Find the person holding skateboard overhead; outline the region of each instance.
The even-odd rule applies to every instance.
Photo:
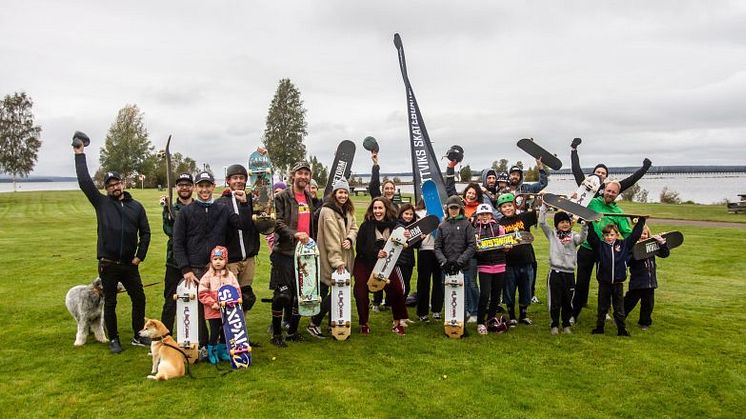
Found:
[[[396,226],[396,211],[389,200],[383,197],[375,197],[366,211],[364,221],[359,228],[357,238],[353,274],[355,278],[353,291],[355,298],[361,334],[366,335],[370,334],[369,319],[369,291],[367,283],[378,259],[388,256],[383,249],[387,240]],[[402,336],[406,334],[408,315],[403,292],[404,291],[400,268],[395,267],[389,278],[389,282],[384,287],[392,307],[393,324],[392,331]],[[407,231],[404,236],[409,236]]]
[[[209,268],[200,279],[198,297],[204,308],[205,318],[209,321],[210,331],[207,349],[209,362],[214,365],[221,361],[230,361],[230,356],[226,346],[220,309],[218,302],[218,289],[224,285],[232,285],[240,294],[240,286],[235,276],[226,266],[229,257],[228,250],[222,246],[217,246],[211,250]]]
[[[176,302],[173,297],[179,284],[183,277],[175,259],[173,249],[173,228],[175,220],[182,208],[190,204],[195,200],[192,198],[194,187],[193,176],[189,173],[182,173],[177,176],[176,183],[177,199],[175,203],[170,203],[165,195],[160,197],[160,204],[163,208],[162,218],[163,220],[163,230],[167,237],[166,264],[166,268],[164,276],[164,302],[161,315],[161,321],[171,333],[175,333],[173,327],[176,314]],[[168,209],[168,205],[172,205],[173,219]]]
[[[571,144],[571,167],[574,178],[578,186],[582,184],[586,177],[581,168],[577,148],[583,141],[579,138],[574,138]],[[643,161],[643,166],[636,171],[631,175],[619,181],[620,187],[620,194],[636,183],[645,175],[653,163],[647,157]],[[605,164],[599,163],[594,168],[592,173],[600,177],[602,184],[597,195],[602,195],[605,188],[605,181],[609,175],[608,167]]]
[[[331,298],[329,290],[332,285],[332,274],[335,270],[341,273],[345,271],[352,272],[355,258],[354,252],[358,230],[353,203],[349,198],[349,183],[343,178],[334,183],[331,194],[325,200],[320,210],[317,237],[317,243],[319,247],[319,257],[321,280],[321,289],[320,293],[323,297],[320,314],[312,317],[306,330],[313,336],[319,338],[325,338],[319,326],[320,326],[326,313],[330,312],[331,306]]]
[[[602,221],[594,222],[594,229],[588,233],[588,242],[596,256],[597,261],[596,278],[599,284],[596,328],[592,330],[592,334],[603,334],[605,321],[610,305],[613,306],[613,316],[617,329],[617,336],[631,336],[626,329],[623,294],[624,290],[624,283],[627,273],[627,263],[631,256],[631,250],[635,243],[640,239],[645,222],[645,218],[641,217],[627,238],[622,237],[616,224],[610,223],[603,226],[601,232],[603,239],[601,239],[595,229]]]
[[[637,260],[631,257],[629,263],[630,279],[629,288],[624,298],[624,311],[626,318],[640,300],[640,313],[638,323],[642,330],[647,330],[652,324],[652,319],[651,317],[654,305],[654,292],[658,285],[657,281],[656,264],[655,257],[667,258],[671,253],[665,239],[659,235],[652,236],[658,242],[659,248],[655,255],[643,260]],[[651,237],[649,226],[645,224],[640,240],[645,240]]]
[[[83,143],[73,145],[76,173],[79,186],[96,211],[97,227],[97,248],[98,272],[102,281],[104,298],[104,320],[109,340],[109,348],[112,353],[120,353],[122,349],[119,337],[116,312],[118,282],[122,283],[132,302],[132,327],[134,334],[130,344],[138,346],[150,346],[150,339],[137,335],[144,325],[145,308],[146,300],[138,266],[146,257],[150,241],[150,229],[145,209],[139,202],[133,199],[129,192],[125,191],[121,176],[115,172],[106,172],[104,176],[105,196],[99,192],[88,171]]]

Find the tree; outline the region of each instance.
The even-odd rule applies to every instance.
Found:
[[[471,180],[473,175],[471,170],[470,165],[467,164],[460,169],[459,174],[460,178],[462,182],[470,182]]]
[[[636,201],[642,203],[646,203],[649,194],[647,190],[642,188],[639,184],[636,183],[620,194],[622,199],[622,200],[631,202]]]
[[[287,173],[294,163],[305,158],[306,150],[303,140],[307,134],[305,116],[306,110],[300,97],[300,92],[289,79],[281,79],[271,103],[266,120],[266,126],[263,137],[263,142],[268,151],[270,159],[275,168],[283,173]]]
[[[14,193],[16,189],[16,180],[17,176],[26,177],[33,169],[38,157],[38,151],[41,145],[40,135],[42,127],[34,125],[34,119],[32,111],[33,101],[25,92],[17,92],[12,95],[6,95],[0,107],[0,171],[12,176]]]
[[[508,160],[503,158],[498,161],[493,161],[492,166],[492,168],[496,170],[495,171],[499,173],[502,172],[507,172],[508,168]]]
[[[147,174],[149,170],[152,171],[155,163],[153,155],[153,148],[148,137],[148,133],[143,121],[143,115],[136,105],[127,105],[118,112],[116,120],[111,126],[107,134],[104,146],[101,150],[100,163],[105,169],[117,171],[126,179],[131,179],[141,174]]]
[[[539,177],[539,173],[538,166],[533,167],[529,166],[525,173],[524,180],[530,182],[538,181]]]
[[[318,160],[316,156],[310,156],[309,162],[311,167],[312,173],[312,177],[317,183],[321,187],[325,187],[329,176],[328,169]]]

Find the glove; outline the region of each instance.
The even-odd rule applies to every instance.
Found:
[[[582,141],[581,138],[574,138],[571,144],[571,148],[574,149],[576,149],[578,145],[580,145]]]
[[[459,271],[458,263],[456,262],[447,262],[445,266],[445,272],[450,275],[454,275],[458,273]]]
[[[651,160],[647,158],[646,157],[643,161],[643,166],[650,167],[652,164]]]

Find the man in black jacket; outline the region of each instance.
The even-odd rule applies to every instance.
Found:
[[[146,256],[150,240],[150,229],[145,210],[141,204],[133,199],[129,193],[124,191],[120,175],[115,172],[106,172],[104,180],[106,195],[99,192],[89,174],[83,145],[74,148],[76,172],[80,188],[96,210],[98,235],[97,242],[97,254],[99,275],[102,281],[104,297],[104,319],[110,341],[109,346],[112,353],[120,353],[122,349],[118,333],[116,313],[117,295],[117,286],[120,281],[130,297],[132,304],[132,327],[134,335],[130,343],[139,346],[149,346],[151,340],[137,335],[144,325],[145,304],[146,302],[138,266]]]

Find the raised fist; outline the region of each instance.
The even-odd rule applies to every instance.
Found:
[[[571,147],[572,149],[576,149],[578,145],[580,145],[582,141],[581,138],[575,138],[572,140]]]

